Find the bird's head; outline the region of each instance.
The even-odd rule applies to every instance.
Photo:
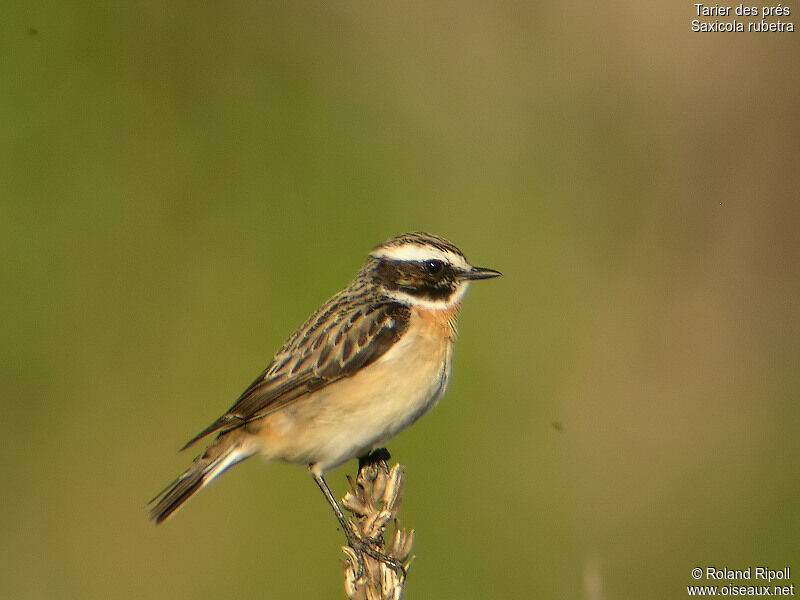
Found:
[[[472,266],[457,247],[443,238],[429,233],[413,232],[398,235],[375,247],[370,254],[365,269],[366,273],[387,295],[404,304],[423,306],[427,308],[448,309],[458,304],[470,283],[475,280],[492,278],[502,275],[499,271],[487,268]]]

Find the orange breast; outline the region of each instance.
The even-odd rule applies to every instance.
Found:
[[[457,304],[446,310],[442,310],[417,307],[412,307],[412,324],[415,320],[421,327],[429,328],[431,336],[442,336],[451,341],[455,339],[457,332],[456,321],[461,304]]]

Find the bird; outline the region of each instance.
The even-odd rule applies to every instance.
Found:
[[[473,281],[499,277],[500,271],[471,265],[460,250],[448,240],[427,232],[402,233],[374,247],[353,280],[312,314],[286,341],[266,368],[239,397],[232,407],[183,446],[182,451],[214,433],[214,439],[184,472],[151,500],[150,519],[157,524],[164,522],[193,495],[231,467],[256,454],[269,461],[282,461],[307,465],[344,530],[349,542],[364,545],[347,523],[324,477],[327,471],[353,458],[365,459],[375,449],[420,418],[441,398],[450,379],[457,318],[466,289]]]

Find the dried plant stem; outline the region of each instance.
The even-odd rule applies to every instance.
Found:
[[[400,600],[403,596],[407,570],[412,560],[411,551],[415,532],[399,528],[396,517],[401,500],[404,483],[404,468],[397,463],[390,469],[384,459],[361,464],[355,483],[348,475],[350,489],[342,499],[342,506],[354,516],[348,519],[359,538],[369,545],[371,552],[366,552],[352,545],[344,546],[343,550],[347,557],[345,568],[345,590],[350,600]],[[386,542],[386,530],[390,523],[394,524],[390,542]],[[380,560],[374,555],[384,555],[388,560]]]

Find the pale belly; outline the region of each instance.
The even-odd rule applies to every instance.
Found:
[[[316,472],[322,473],[350,459],[364,455],[414,422],[436,403],[445,390],[450,374],[453,336],[442,335],[441,324],[424,322],[422,327],[410,327],[409,332],[391,349],[379,359],[354,376],[337,382],[302,399],[265,419],[260,432],[256,434],[261,443],[261,453],[265,458],[313,464]]]

